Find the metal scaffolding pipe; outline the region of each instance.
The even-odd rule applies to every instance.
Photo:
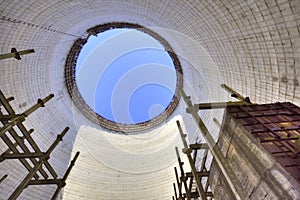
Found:
[[[9,198],[8,200],[16,200],[18,197],[27,186],[28,183],[35,174],[46,160],[48,159],[45,154],[45,156],[43,156],[31,170],[21,183],[19,185],[13,193]]]
[[[195,150],[200,149],[207,149],[210,147],[206,144],[208,143],[197,143],[195,144],[191,144],[189,145],[191,149]]]
[[[5,159],[15,159],[30,158],[39,158],[45,155],[44,154],[43,152],[39,152],[37,153],[18,153],[6,154],[2,154],[0,157],[0,162]]]
[[[0,100],[1,104],[0,105],[6,107],[4,108],[10,107],[11,108],[10,104],[9,106],[9,101],[15,100],[14,99],[14,97],[12,97],[6,98],[0,89]],[[14,113],[9,113],[12,114]]]
[[[73,159],[70,164],[70,165],[65,173],[63,177],[63,180],[66,181],[66,180],[75,164],[80,154],[79,150],[78,153],[77,151]]]
[[[13,151],[9,148],[2,154],[8,154]],[[20,137],[18,136],[21,142],[22,141],[24,144],[25,137],[24,136]],[[16,147],[20,144],[17,142],[16,142],[12,144],[14,145],[12,146]],[[34,132],[34,129],[31,129],[27,132],[30,134]]]
[[[17,125],[17,124],[22,122],[25,121],[25,116],[20,115],[16,117],[12,119],[13,120],[7,123],[3,126],[1,127],[0,132],[0,137],[4,135],[6,131],[9,131],[13,126]]]
[[[30,114],[36,110],[41,107],[44,107],[44,104],[54,97],[54,94],[51,94],[49,95],[43,99],[38,99],[37,103],[28,109],[24,112],[23,112],[22,116],[23,115],[26,117]]]
[[[11,140],[5,135],[1,136],[2,139],[10,149],[11,151],[15,153],[19,153],[19,151],[16,146],[14,146]],[[32,168],[30,164],[28,163],[26,159],[20,159],[20,161],[27,170],[30,171]],[[40,171],[43,176],[48,174],[44,173],[43,172],[42,170]],[[39,178],[39,177],[36,173],[34,177],[37,179]]]
[[[12,120],[6,124],[2,127],[1,126],[0,132],[0,136],[1,136],[7,131],[11,129],[11,128],[19,123],[23,122],[27,116],[36,110],[40,107],[43,107],[46,102],[50,100],[50,99],[54,97],[54,95],[52,94],[48,95],[48,96],[41,100],[40,98],[37,103],[38,104],[36,104],[30,108],[20,115],[15,115],[17,116],[9,120]],[[5,98],[3,94],[1,95],[0,96],[0,100],[5,107],[6,107],[7,103],[9,105]],[[14,115],[14,113],[10,113],[10,115]]]
[[[173,183],[173,187],[176,200],[178,199],[177,194],[176,187],[175,183]],[[174,200],[174,195],[173,198]]]
[[[205,165],[207,158],[208,153],[208,149],[205,149],[204,151],[204,155],[203,156],[201,165],[200,170],[200,171],[207,170]]]
[[[20,129],[23,134],[25,138],[32,147],[35,152],[41,152],[41,151],[35,142],[30,135],[30,129],[29,132],[21,122],[16,124],[19,129]],[[2,92],[0,89],[0,101],[9,114],[15,114],[14,110],[13,109],[9,103],[10,102],[8,101],[13,99],[13,97],[6,98]],[[26,145],[19,140],[19,136],[15,132],[13,128],[12,128],[8,130],[12,135],[17,142],[24,151],[28,151]],[[44,164],[54,178],[57,178],[57,174],[47,160]],[[31,167],[27,162],[25,159],[19,159],[30,172]],[[48,176],[41,167],[40,172],[46,179]],[[9,142],[9,146],[12,150],[12,148],[16,149],[10,141],[10,140],[6,140],[6,143]],[[35,165],[37,161],[33,158],[31,160]],[[3,133],[1,137],[7,137]],[[37,173],[34,178],[38,178]],[[5,124],[9,122],[3,122]],[[15,150],[16,153],[19,150]]]
[[[2,139],[7,145],[9,148],[2,154],[7,154],[11,152],[16,153],[20,153],[20,152],[17,147],[18,146],[25,152],[29,153],[30,151],[22,139],[24,136],[22,137],[18,136],[17,132],[13,128],[8,131],[13,138],[16,142],[15,144],[13,143],[12,142],[10,138],[5,134],[1,136]],[[28,171],[30,171],[32,167],[30,165],[27,161],[26,159],[21,159],[23,158],[19,159],[21,163],[25,166]],[[44,178],[48,178],[49,177],[48,175],[43,168],[40,168],[39,171]],[[37,163],[37,160],[34,158],[30,158],[30,160],[33,164],[33,165]],[[34,131],[31,128],[28,132],[30,133]],[[38,175],[36,173],[35,178],[38,179]],[[1,114],[1,110],[0,112]],[[3,123],[5,123],[4,121]]]
[[[41,152],[40,148],[38,146],[30,135],[30,133],[25,127],[22,123],[18,123],[20,124],[17,124],[18,128],[21,130],[24,135],[26,139],[33,148],[35,152]],[[49,171],[53,177],[53,178],[57,178],[57,175],[55,171],[49,163],[47,160],[45,163],[44,163],[46,167]]]
[[[62,179],[46,179],[44,180],[30,180],[28,183],[28,185],[49,185],[54,184],[59,185],[62,181]]]
[[[56,184],[57,186],[57,188],[52,198],[54,200],[56,199],[58,195],[61,190],[66,184],[66,180],[68,176],[71,171],[71,170],[75,164],[76,161],[80,153],[81,152],[77,152],[75,156],[71,162],[70,165],[64,175],[62,179],[56,179],[38,180],[30,180],[28,183],[28,185],[41,185]]]
[[[177,173],[177,169],[178,168],[174,167],[175,175],[178,189],[179,197],[182,197],[182,193],[181,190],[182,186],[180,181],[179,180],[178,171]],[[177,200],[177,194],[175,195],[176,197]],[[175,188],[175,183],[174,186]],[[175,192],[176,194],[176,189]]]
[[[177,156],[177,157],[179,164],[181,175],[180,180],[183,182],[186,193],[187,198],[188,200],[192,199],[190,198],[190,194],[188,193],[187,178],[185,176],[184,172],[183,167],[182,167],[184,163],[181,160],[178,149],[176,146],[175,148]]]
[[[35,52],[34,49],[30,49],[26,50],[18,51],[14,48],[12,48],[11,53],[1,54],[0,56],[0,60],[11,58],[15,58],[19,60],[21,60],[20,54],[21,55],[23,55],[33,53]]]
[[[46,152],[46,155],[48,155],[48,157],[57,145],[58,143],[62,141],[62,139],[69,129],[69,127],[67,127],[60,133],[62,134],[57,135],[57,138],[56,139]]]
[[[2,121],[6,120],[7,121],[12,119],[16,117],[16,115],[13,115],[10,114],[6,115],[0,115],[0,121]]]
[[[52,200],[56,200],[57,197],[61,190],[66,184],[66,180],[70,173],[73,167],[74,166],[77,159],[80,153],[79,151],[78,151],[73,159],[70,164],[70,165],[64,175],[62,179],[62,180],[61,184],[59,184],[53,196],[52,195]]]
[[[201,172],[196,172],[196,174],[197,176],[195,177],[200,177],[198,176],[205,177],[203,176],[208,177],[209,175],[209,171],[202,171],[204,172],[199,171]],[[194,176],[192,172],[187,172],[186,175],[188,177],[193,177]]]
[[[244,200],[249,199],[245,194],[236,176],[228,162],[225,158],[219,147],[216,144],[212,136],[202,120],[198,114],[196,110],[192,110],[192,112],[191,113],[198,126],[201,131],[202,135],[204,138],[209,147],[212,154],[221,170],[233,193],[237,200]],[[182,88],[179,88],[179,90],[183,98],[183,99],[187,105],[187,107],[193,107],[189,97],[186,95]]]
[[[196,184],[197,189],[200,197],[201,197],[202,200],[206,200],[206,195],[201,183],[200,179],[198,177],[198,173],[196,167],[195,167],[193,159],[191,155],[192,151],[192,149],[188,147],[187,143],[185,139],[186,135],[184,134],[179,121],[177,120],[176,122],[179,130],[184,147],[183,152],[184,153],[187,155],[191,168],[192,173],[195,178]]]
[[[15,153],[20,153],[16,146],[18,146],[25,152],[30,152],[30,151],[24,142],[25,138],[25,136],[20,137],[14,129],[15,128],[12,128],[8,130],[8,131],[13,138],[16,142],[14,143],[12,143],[11,139],[5,134],[1,136],[1,138],[6,144],[9,148],[2,154],[8,154],[12,152]],[[30,165],[27,161],[26,159],[19,159],[21,163],[25,166],[28,171],[30,171],[32,167]],[[39,171],[44,178],[48,178],[49,177],[48,175],[42,167]],[[31,162],[34,164],[38,163],[36,162],[38,161],[34,158],[30,158]],[[31,129],[27,131],[30,134],[35,130]],[[11,113],[15,113],[11,110],[7,109],[8,112]],[[40,177],[36,174],[34,177],[37,179]],[[9,123],[6,121],[2,121],[3,124]],[[1,110],[0,112],[0,116],[2,114]],[[26,132],[22,131],[23,134]],[[6,106],[5,108],[10,108]]]
[[[191,189],[192,191],[193,179],[195,177],[192,176],[190,179],[189,189],[189,193],[193,193],[192,192]],[[193,161],[195,162],[193,162],[195,166],[197,155],[197,151],[198,153],[197,149],[192,149],[194,150],[193,159],[194,157]],[[190,147],[191,149],[191,144]]]
[[[225,90],[231,94],[231,96],[241,101],[245,101],[245,97],[244,97],[240,94],[234,90],[230,87],[225,84],[221,84],[221,87],[225,89]]]
[[[200,110],[207,109],[222,109],[227,107],[228,106],[243,106],[251,104],[247,102],[216,102],[214,103],[208,103],[194,104],[194,106],[193,107],[188,109],[188,111],[191,109],[196,109]]]
[[[18,197],[27,186],[30,181],[32,178],[41,167],[50,157],[51,152],[52,152],[59,142],[62,141],[63,136],[64,136],[69,129],[67,126],[62,132],[61,134],[57,136],[57,138],[52,144],[46,152],[39,160],[24,179],[18,186],[16,189],[9,198],[8,200],[16,200]]]
[[[10,97],[6,98],[6,101],[9,102],[14,100],[14,97]],[[0,106],[4,105],[2,104],[2,100],[0,100]],[[1,89],[0,91],[1,93]]]

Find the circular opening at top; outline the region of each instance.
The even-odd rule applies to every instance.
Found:
[[[71,50],[67,60],[65,74],[68,90],[75,104],[84,114],[95,122],[104,127],[114,131],[133,132],[148,129],[164,121],[175,109],[178,103],[178,93],[177,89],[182,82],[177,77],[178,72],[182,73],[178,59],[167,42],[157,34],[150,30],[135,24],[114,23],[112,24],[101,25],[87,30],[90,35],[87,39],[80,39],[75,42]]]
[[[76,66],[76,81],[80,94],[88,105],[99,115],[107,119],[118,123],[127,124],[136,124],[148,121],[163,113],[171,102],[175,93],[176,85],[176,71],[172,60],[170,56],[165,50],[161,43],[151,36],[141,31],[135,29],[121,28],[116,28],[99,33],[97,36],[91,36],[80,52]]]

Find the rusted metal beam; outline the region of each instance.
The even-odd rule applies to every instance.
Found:
[[[188,114],[189,113],[191,112],[190,109],[202,110],[207,109],[221,109],[225,108],[229,106],[245,106],[251,104],[247,102],[215,102],[213,103],[208,103],[194,104],[194,106],[190,108],[187,109]]]
[[[177,169],[178,168],[174,167],[175,175],[178,189],[179,197],[182,197],[182,190],[181,192],[182,187],[182,183],[179,179],[178,172],[177,173]],[[177,200],[177,195],[176,198]]]
[[[9,148],[2,154],[8,154],[12,152],[13,151]],[[21,140],[19,141],[23,141],[21,142],[24,143],[25,137],[24,136],[20,137],[19,136],[17,137]],[[32,133],[34,132],[34,129],[31,129],[28,131],[30,135]],[[14,146],[16,147],[20,144],[17,142],[13,143]],[[14,139],[16,140],[15,137]]]
[[[188,192],[187,179],[184,172],[183,165],[185,163],[181,162],[181,159],[179,154],[178,147],[175,147],[176,153],[178,160],[180,169],[181,175],[180,179],[184,186],[186,194],[187,194],[187,199],[190,200],[190,196]]]
[[[26,50],[18,51],[14,48],[12,48],[11,51],[11,53],[1,54],[0,56],[0,60],[11,58],[16,58],[17,60],[21,60],[21,57],[19,56],[32,53],[36,52],[33,50],[35,49],[30,49]]]
[[[16,145],[12,143],[12,142],[6,134],[5,134],[1,136],[1,138],[4,142],[9,148],[9,149],[4,152],[8,152],[8,150],[12,151],[14,153],[19,153],[19,151],[16,146]],[[30,164],[28,163],[26,159],[20,159],[20,161],[27,170],[30,171],[32,168]],[[9,132],[16,141],[19,142],[20,139],[16,132],[15,132],[13,128],[9,130]],[[41,168],[40,172],[46,179],[48,176],[46,172],[42,169]],[[25,144],[23,145],[25,146],[21,145],[22,150],[25,151],[29,152],[29,151]],[[36,162],[36,160],[32,158],[31,160],[34,165]],[[37,179],[40,177],[36,174],[34,177]],[[2,122],[3,124],[8,123],[6,122]],[[1,110],[0,113],[2,113]]]
[[[196,173],[197,176],[195,177],[208,177],[209,175],[209,171],[201,171]],[[192,177],[193,175],[193,173],[191,172],[186,172],[186,176],[188,177]]]
[[[5,134],[1,136],[1,138],[6,144],[9,148],[3,154],[12,152],[15,153],[20,153],[17,148],[18,144],[24,152],[30,152],[28,147],[25,145],[24,140],[20,138],[14,128],[12,128],[8,130],[8,131],[13,138],[13,139],[17,142],[13,144],[9,137]],[[25,167],[29,172],[32,168],[30,164],[28,163],[26,159],[20,159],[20,161]],[[43,168],[40,168],[39,171],[44,178],[48,178],[49,177],[47,173],[45,172]],[[37,162],[37,160],[33,158],[30,158],[31,162],[34,164],[38,163]],[[33,129],[30,129],[28,132],[30,135],[33,131]],[[37,179],[40,177],[36,174],[33,176]],[[9,123],[7,122],[1,122],[4,124]],[[0,113],[1,114],[2,114],[1,110]],[[24,138],[23,136],[22,138]]]
[[[12,119],[16,117],[16,115],[12,115],[8,114],[9,115],[0,115],[0,121],[2,121],[6,120],[7,121]]]
[[[30,133],[25,127],[22,123],[18,123],[17,126],[21,131],[28,142],[31,145],[35,152],[41,152],[41,151],[35,142],[30,135]],[[9,114],[15,114],[14,110],[13,109],[5,97],[1,90],[0,91],[0,101]],[[53,178],[57,178],[57,175],[55,171],[49,163],[47,160],[44,164],[49,171],[53,177]],[[42,103],[39,99],[39,102],[38,100],[39,106],[44,106],[46,99],[48,102],[50,96],[52,99],[53,95],[49,95],[48,98],[46,97]],[[29,112],[28,110],[27,115]],[[28,109],[31,110],[33,109]],[[12,128],[11,130],[13,130]]]
[[[195,144],[191,144],[189,145],[191,149],[195,150],[200,149],[209,149],[209,145],[208,147],[207,143],[199,143]]]
[[[22,122],[25,121],[25,117],[23,116],[18,116],[14,118],[9,122],[5,124],[0,129],[0,137],[5,134],[5,132],[10,130],[11,128],[17,124]]]
[[[41,151],[40,149],[33,139],[30,134],[22,123],[18,124],[17,123],[17,127],[21,130],[29,144],[30,144],[35,152],[40,153]],[[50,165],[48,161],[45,161],[44,164],[51,174],[53,178],[57,178],[57,175],[55,171],[51,165]]]
[[[54,94],[51,94],[49,95],[43,99],[38,99],[37,103],[25,111],[22,115],[28,116],[29,115],[36,110],[41,107],[44,107],[46,102],[47,102],[54,97]]]
[[[175,182],[174,184],[173,182],[173,187],[176,200],[178,199],[176,188]],[[174,200],[174,195],[173,198]]]
[[[8,97],[7,99],[6,97],[6,102],[9,102],[14,100],[14,97]],[[0,99],[0,106],[2,106],[2,101]],[[0,91],[1,93],[1,89]]]
[[[201,164],[200,171],[206,170],[206,166],[205,166],[207,158],[208,153],[208,149],[205,149]]]
[[[225,84],[221,84],[221,87],[225,89],[225,90],[231,94],[231,96],[243,102],[246,102],[251,103],[249,97],[245,97],[240,94],[234,90],[230,87]]]
[[[43,107],[46,102],[50,100],[50,99],[54,97],[53,93],[52,95],[51,93],[50,95],[43,99],[39,99],[37,103],[38,104],[36,104],[27,110],[23,113],[19,115],[15,115],[15,113],[9,113],[10,115],[14,115],[17,117],[12,118],[10,122],[6,123],[5,125],[0,128],[0,136],[2,135],[11,128],[19,123],[23,122],[27,116],[36,110],[40,107]],[[9,104],[8,103],[5,98],[4,96],[0,95],[0,99],[3,105],[6,107],[5,105]]]
[[[75,164],[76,160],[77,160],[80,153],[79,151],[78,151],[71,162],[70,165],[64,175],[62,179],[62,181],[59,185],[58,183],[58,186],[53,196],[52,195],[52,200],[56,200],[57,197],[61,190],[66,184],[66,180]]]
[[[6,159],[15,159],[30,158],[39,158],[43,156],[45,154],[41,152],[39,153],[18,153],[6,154],[2,154],[0,157],[0,162]]]
[[[193,157],[193,164],[195,165],[197,159],[197,155],[198,149],[192,149],[194,150]],[[192,177],[190,177],[189,189],[189,193],[193,192],[191,191],[192,189],[194,179],[193,175]],[[190,147],[191,149],[191,144]]]
[[[28,174],[24,179],[18,186],[13,193],[8,199],[9,200],[16,200],[22,192],[27,185],[31,178],[35,175],[38,170],[47,159],[46,155],[44,156],[43,157],[43,158],[39,160],[37,164],[32,168]]]
[[[234,195],[237,200],[245,200],[249,199],[242,188],[234,172],[218,146],[214,140],[212,136],[202,120],[198,114],[195,110],[190,113],[196,122],[205,140],[208,145],[211,152],[222,172],[232,191]],[[185,93],[182,88],[178,88],[188,108],[193,106],[190,99]]]
[[[28,185],[49,185],[54,184],[58,185],[62,183],[61,182],[64,180],[60,179],[46,179],[44,180],[30,180],[28,183]]]
[[[50,157],[50,155],[59,142],[63,140],[62,139],[66,133],[69,129],[67,126],[61,133],[61,134],[57,136],[57,138],[48,149],[44,155],[40,158],[38,162],[32,169],[24,179],[18,186],[16,189],[9,198],[8,200],[16,200],[18,197],[27,186],[28,184],[32,178],[40,168]]]
[[[206,196],[200,180],[201,179],[195,177],[198,177],[196,167],[195,167],[193,159],[191,155],[192,149],[188,147],[185,137],[187,136],[184,134],[179,121],[176,121],[182,141],[184,146],[183,153],[185,153],[187,156],[190,164],[191,170],[196,182],[196,186],[200,196],[202,200],[206,200]]]
[[[6,135],[5,135],[1,137],[5,143],[9,146],[12,151],[17,153],[19,152],[18,149],[17,149]],[[33,168],[31,166],[26,159],[20,159],[20,161],[27,170],[29,171]],[[38,179],[39,177],[36,173],[34,176],[35,179]],[[42,171],[41,174],[43,175]]]

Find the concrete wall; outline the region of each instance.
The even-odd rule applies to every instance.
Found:
[[[299,0],[226,0],[222,1],[202,0],[175,0],[169,1],[155,0],[43,0],[0,0],[0,53],[8,53],[13,46],[20,50],[31,48],[35,49],[35,53],[22,57],[21,61],[14,59],[1,60],[0,73],[0,88],[6,95],[16,97],[13,106],[17,112],[21,112],[36,102],[36,100],[51,93],[55,93],[55,99],[49,102],[46,107],[32,114],[26,122],[26,127],[35,129],[33,136],[42,150],[46,150],[59,132],[68,125],[71,129],[53,153],[50,161],[61,177],[68,166],[73,151],[79,150],[76,145],[82,141],[75,141],[81,124],[94,125],[73,107],[64,83],[64,64],[70,48],[75,40],[86,37],[86,29],[96,25],[115,21],[137,23],[152,29],[166,39],[180,58],[183,66],[185,92],[191,96],[194,103],[229,100],[230,96],[219,87],[222,82],[227,84],[245,96],[250,96],[254,102],[290,101],[300,106],[299,68],[300,64]],[[100,175],[87,175],[98,172],[91,163],[95,162],[82,154],[79,158],[69,178],[69,182],[64,190],[67,199],[81,198],[93,192],[85,188],[92,187],[99,191],[98,185],[104,184],[105,192],[93,198],[107,200],[123,190],[134,191],[124,182],[124,188],[119,183],[119,177],[106,173],[108,182],[103,182]],[[7,199],[28,172],[16,161],[6,161],[0,164],[0,176],[9,173],[8,177],[0,186],[0,199]],[[56,188],[46,186],[44,187],[28,187],[19,199],[49,199]],[[185,113],[185,104],[180,103],[177,114],[182,115],[191,144],[197,139],[203,141],[194,122],[189,115]],[[146,180],[137,192],[137,197],[145,194],[144,187],[148,188],[147,195],[152,195],[152,199],[161,199],[162,183],[157,183],[156,172],[154,177]],[[210,130],[220,133],[211,118],[222,119],[222,113],[215,114],[210,111],[201,111],[201,116]],[[166,196],[170,197],[174,194],[171,187],[175,177],[172,171],[169,182],[170,192],[166,192]],[[161,140],[161,146],[156,144],[152,151],[157,152],[162,146],[169,145],[168,140]],[[114,199],[132,199],[135,193],[129,192]],[[0,142],[1,154],[8,147]],[[115,156],[108,151],[104,152],[99,152],[103,155]],[[132,149],[140,150],[131,144]],[[76,184],[80,190],[71,186]],[[211,57],[210,62],[203,61]],[[158,135],[161,129],[156,129]]]
[[[244,191],[251,200],[268,199],[276,200],[289,199],[300,199],[300,184],[294,179],[291,176],[280,164],[276,162],[266,150],[239,124],[236,121],[231,115],[225,112],[222,127],[218,144],[227,160],[230,164],[244,190]],[[235,199],[230,189],[225,180],[224,176],[221,174],[216,162],[213,162],[210,175],[210,182],[216,199]]]

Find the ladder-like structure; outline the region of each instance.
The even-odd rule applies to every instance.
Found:
[[[178,120],[177,124],[184,146],[183,153],[187,155],[191,169],[192,173],[184,173],[182,167],[183,163],[179,157],[179,153],[176,146],[176,151],[179,164],[181,172],[181,176],[179,180],[178,174],[175,168],[175,172],[179,194],[177,196],[176,184],[173,184],[175,194],[172,198],[177,200],[186,199],[196,199],[201,198],[202,200],[213,199],[213,195],[211,191],[208,191],[209,187],[209,171],[205,167],[206,158],[209,152],[220,168],[234,195],[236,199],[243,200],[248,198],[240,185],[238,180],[236,176],[231,167],[213,138],[209,131],[200,117],[197,111],[204,109],[214,109],[225,108],[228,106],[239,106],[252,104],[249,97],[244,97],[225,84],[222,84],[221,87],[230,92],[232,97],[233,97],[239,100],[235,102],[220,102],[212,103],[192,104],[191,97],[186,95],[186,94],[182,88],[179,89],[181,95],[187,106],[186,111],[187,113],[191,114],[198,126],[204,139],[205,139],[205,143],[201,144],[192,144],[188,145],[185,138],[186,134],[185,135]],[[197,172],[196,160],[197,156],[192,157],[191,154],[193,150],[195,155],[197,155],[197,151],[203,149],[205,150],[201,165],[199,170]],[[193,180],[196,185],[196,193],[191,190],[193,186]],[[190,187],[187,186],[187,180],[190,175],[192,177],[190,181]],[[185,189],[185,193],[182,193],[182,184]],[[202,180],[206,176],[206,181]]]
[[[180,177],[176,167],[174,168],[176,179],[176,185],[174,182],[173,184],[175,196],[173,196],[173,199],[180,200],[186,199],[188,200],[201,198],[202,199],[213,200],[213,195],[209,186],[209,182],[208,178],[209,176],[209,172],[205,165],[207,158],[209,146],[205,143],[196,143],[194,144],[190,144],[189,146],[185,146],[184,150],[190,164],[191,172],[185,172],[183,167],[184,163],[181,160],[177,146],[175,148],[178,162],[180,171]],[[185,136],[182,131],[179,121],[177,121],[177,124],[184,142],[187,145],[185,141]],[[200,168],[195,167],[198,160],[201,160]],[[203,152],[203,156],[199,157],[200,150]],[[177,189],[178,187],[178,195],[177,193]],[[177,183],[177,188],[176,186]]]
[[[236,119],[246,130],[250,132],[253,137],[256,138],[267,151],[298,181],[300,180],[299,166],[300,166],[299,158],[300,154],[300,108],[290,103],[282,103],[258,105],[251,102],[249,97],[244,97],[225,84],[220,86],[232,95],[231,96],[239,101],[231,102],[220,102],[210,103],[192,104],[190,96],[189,98],[181,88],[180,92],[187,106],[186,112],[192,115],[198,126],[206,143],[200,144],[190,144],[189,147],[185,140],[185,136],[178,121],[177,124],[184,146],[183,153],[187,155],[191,167],[192,173],[184,173],[183,168],[183,163],[179,156],[178,148],[176,146],[176,152],[180,168],[181,176],[179,176],[176,168],[175,172],[177,183],[177,191],[176,184],[173,184],[175,195],[174,199],[178,200],[185,199],[196,199],[200,196],[202,200],[211,199],[213,195],[207,191],[209,183],[207,182],[205,187],[203,187],[203,177],[209,177],[209,171],[204,168],[207,155],[209,152],[219,168],[230,188],[233,194],[236,199],[249,199],[243,190],[235,174],[208,130],[197,112],[203,109],[213,109],[226,108],[226,112]],[[193,148],[195,145],[200,147],[200,149],[205,149],[205,151],[199,171],[196,170],[195,162],[198,149]],[[191,189],[193,184],[196,185],[197,195]],[[192,177],[189,188],[187,182],[190,176]],[[214,121],[220,128],[221,124],[214,118]],[[190,154],[194,151],[194,159]],[[183,186],[185,190],[184,194],[182,190]]]
[[[28,174],[11,195],[8,200],[16,200],[25,188],[30,185],[37,185],[54,184],[58,186],[51,200],[55,200],[61,190],[66,184],[66,180],[79,155],[79,152],[77,152],[70,165],[62,178],[58,178],[57,174],[51,165],[48,161],[51,153],[63,138],[69,129],[68,126],[61,132],[50,146],[47,151],[43,152],[34,140],[31,135],[35,131],[32,129],[27,129],[23,123],[29,115],[39,108],[45,106],[45,103],[55,96],[51,94],[43,99],[38,99],[37,103],[22,113],[20,114],[16,114],[9,102],[13,100],[13,97],[6,98],[0,89],[0,112],[0,119],[1,123],[0,132],[0,136],[3,141],[9,148],[0,155],[0,163],[8,159],[15,159],[20,161],[24,167],[28,170]],[[8,175],[6,174],[0,179],[0,183],[4,181]]]

